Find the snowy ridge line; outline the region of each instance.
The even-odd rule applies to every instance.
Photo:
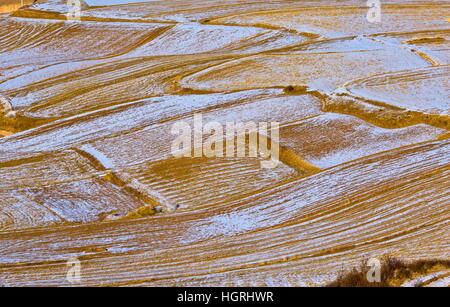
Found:
[[[129,192],[146,204],[148,204],[154,207],[160,206],[165,210],[163,211],[171,212],[175,211],[177,207],[173,205],[169,202],[159,193],[150,189],[136,179],[128,175],[119,173],[117,170],[113,171],[115,165],[105,154],[88,144],[84,144],[76,151],[88,159],[100,170],[107,170],[109,171],[104,178],[105,179]]]
[[[406,45],[393,43],[389,43],[376,38],[376,36],[372,36],[373,40],[383,44],[400,48],[403,48],[404,50],[408,50],[430,64],[432,66],[438,66],[442,64],[440,63],[432,57],[423,51]]]
[[[411,110],[407,108],[403,108],[380,101],[375,100],[355,94],[343,88],[339,88],[337,92],[330,95],[319,93],[323,100],[324,106],[324,111],[332,113],[345,114],[355,116],[369,123],[381,128],[390,129],[395,129],[408,127],[420,124],[423,124],[446,130],[450,130],[450,115],[444,114],[436,114],[420,110]]]
[[[430,63],[430,65],[435,67],[438,66],[445,64],[443,63],[442,63],[437,60],[430,55],[423,51],[418,49],[411,49],[412,52],[420,57],[426,61]]]

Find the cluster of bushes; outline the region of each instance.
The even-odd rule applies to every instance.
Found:
[[[412,279],[416,275],[426,274],[436,268],[445,268],[450,269],[450,260],[421,260],[408,262],[389,256],[382,258],[381,265],[380,282],[370,282],[367,277],[370,267],[365,259],[361,264],[359,268],[354,268],[349,272],[339,274],[336,280],[327,285],[329,287],[389,287],[396,286],[398,281],[406,281]]]

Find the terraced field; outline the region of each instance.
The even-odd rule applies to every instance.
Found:
[[[448,1],[383,1],[381,23],[369,23],[365,1],[213,0],[191,0],[147,1],[114,5],[88,0],[81,5],[81,21],[66,21],[67,6],[64,0],[41,0],[20,9],[3,7],[7,14],[0,14],[0,285],[27,286],[71,285],[66,278],[68,260],[75,257],[81,261],[82,286],[323,286],[335,280],[338,275],[358,266],[364,259],[390,255],[406,261],[450,258],[450,30]],[[176,157],[171,150],[173,127],[183,123],[193,124],[193,115],[202,113],[203,122],[276,122],[280,124],[278,167],[261,168],[262,157]],[[405,285],[450,286],[449,268],[439,267],[399,283]],[[259,140],[272,141],[271,136],[258,134]]]

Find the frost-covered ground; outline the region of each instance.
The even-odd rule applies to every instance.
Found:
[[[66,285],[65,260],[77,256],[82,262],[82,285],[318,286],[332,281],[342,269],[349,270],[364,259],[389,254],[407,260],[450,258],[450,154],[449,20],[446,14],[450,5],[437,1],[383,1],[381,23],[369,23],[366,18],[367,8],[361,1],[246,1],[242,0],[178,1],[85,0],[81,6],[81,22],[66,22],[67,4],[62,0],[44,0],[0,18],[0,251],[0,287],[3,279],[10,285]],[[171,153],[172,127],[181,121],[192,125],[193,115],[201,112],[204,122],[280,122],[280,165],[274,169],[261,169],[261,157],[174,158]],[[404,280],[405,287],[419,282],[431,286],[449,286],[448,269]]]
[[[99,6],[112,5],[127,4],[131,3],[148,2],[153,2],[158,0],[84,0],[85,3],[92,7],[93,6]]]

